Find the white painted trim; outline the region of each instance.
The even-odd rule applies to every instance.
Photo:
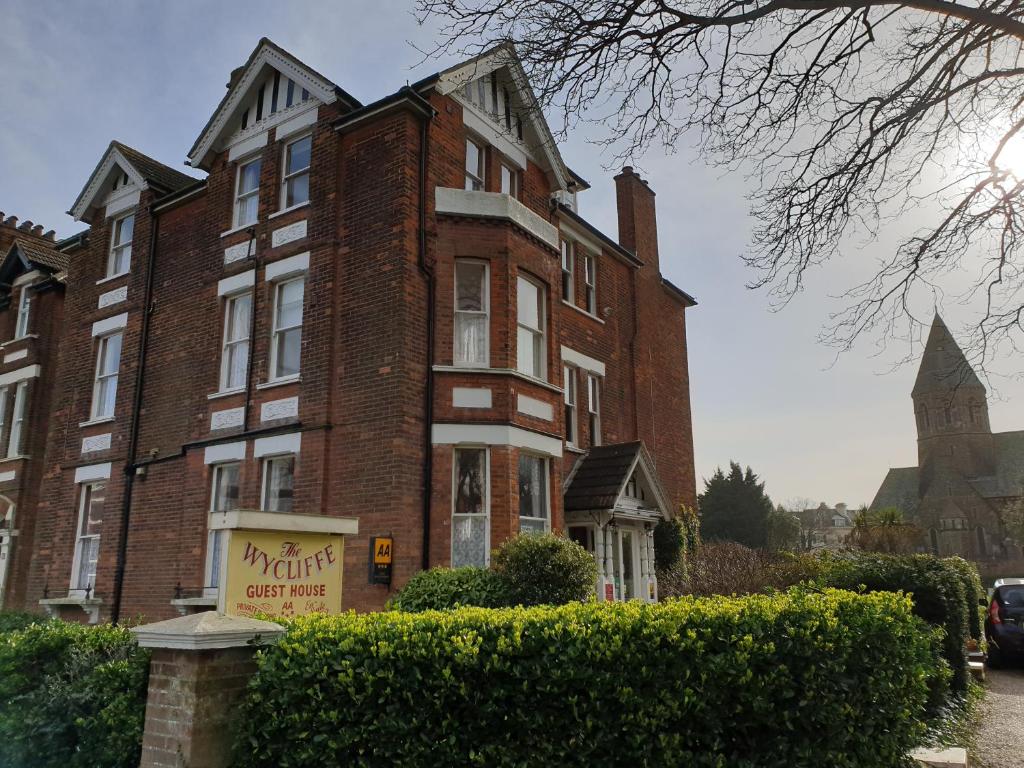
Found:
[[[236,441],[238,442],[224,443],[207,446],[204,452],[204,464],[208,465],[230,461],[240,461],[246,458],[246,441]]]
[[[117,280],[121,278],[124,278],[131,274],[129,270],[112,275],[106,276],[102,278],[97,280],[95,284],[100,285]]]
[[[5,354],[3,358],[3,364],[7,364],[28,357],[28,349],[22,349]]]
[[[592,255],[599,255],[603,253],[604,249],[599,240],[595,239],[593,235],[575,223],[564,217],[559,217],[559,228],[566,238],[577,242],[583,246]]]
[[[112,465],[109,461],[104,463],[84,466],[76,468],[74,482],[80,484],[98,480],[110,479]]]
[[[536,237],[556,250],[560,247],[558,229],[517,200],[506,194],[441,187],[436,187],[436,213],[485,218],[503,219],[511,222]]]
[[[562,393],[563,389],[546,381],[523,373],[515,369],[503,368],[492,368],[473,366],[459,366],[435,365],[431,369],[436,372],[467,374],[510,376],[554,392]]]
[[[308,219],[302,219],[297,221],[287,224],[277,229],[273,230],[271,237],[271,247],[276,248],[281,246],[307,237],[308,231]],[[298,204],[289,209],[284,210],[290,210],[300,208]]]
[[[86,436],[82,440],[81,452],[82,454],[99,452],[109,450],[111,446],[112,433],[101,433],[103,434]]]
[[[273,455],[299,454],[301,446],[301,432],[294,432],[285,434],[259,438],[255,441],[254,452],[254,458],[260,458]]]
[[[338,535],[358,535],[358,518],[290,513],[280,513],[250,510],[233,510],[225,512],[210,513],[209,530],[246,530],[315,533]]]
[[[553,421],[554,415],[554,410],[552,404],[521,394],[517,394],[517,411],[523,414],[544,420]]]
[[[97,309],[102,309],[122,302],[127,300],[128,290],[128,285],[123,286],[101,294],[98,298],[97,305]]]
[[[238,407],[229,409],[212,412],[210,416],[210,427],[211,431],[235,428],[243,425],[244,417],[244,407]]]
[[[228,161],[233,162],[250,154],[266,146],[269,139],[269,130],[264,130],[254,135],[246,137],[230,146],[228,153]]]
[[[110,198],[106,204],[105,211],[105,217],[110,218],[126,211],[134,208],[139,204],[141,197],[141,190],[133,186],[126,189],[132,190],[126,194],[117,196]]]
[[[562,456],[563,445],[561,439],[541,434],[511,425],[469,424],[432,424],[432,443],[436,445],[484,445],[507,446],[522,448],[547,456],[557,458]]]
[[[238,292],[248,288],[252,288],[255,284],[255,270],[251,269],[223,279],[218,282],[218,296],[224,296]]]
[[[563,299],[561,300],[562,304],[572,309],[590,319],[603,325],[605,321],[599,317],[576,305]]]
[[[452,403],[453,407],[462,408],[492,408],[492,391],[488,388],[479,388],[453,387],[452,392]]]
[[[318,109],[310,109],[280,123],[276,128],[275,135],[275,141],[280,141],[306,129],[317,122],[318,116]]]
[[[122,330],[126,327],[128,319],[128,313],[121,313],[121,314],[103,319],[94,323],[92,327],[92,337],[102,336],[117,330]]]
[[[463,98],[458,98],[459,103],[463,106],[463,121],[465,126],[474,133],[478,135],[487,143],[493,146],[522,170],[526,170],[529,157],[521,145],[511,140],[508,136],[499,126],[489,119],[480,115],[476,106],[467,102]]]
[[[270,421],[280,419],[292,419],[298,417],[298,411],[299,399],[296,395],[292,397],[265,402],[261,404],[261,422]]]
[[[265,273],[265,281],[272,282],[280,280],[308,271],[310,254],[309,251],[290,257],[266,264]]]
[[[18,276],[11,283],[12,287],[18,287],[25,284],[33,282],[35,280],[44,276],[39,270],[33,269]]]
[[[256,390],[263,390],[270,389],[275,387],[284,386],[291,384],[296,384],[301,382],[301,375],[293,375],[256,384]]]
[[[271,220],[299,209],[307,207],[311,204],[309,200],[305,200],[290,207],[279,210],[268,215],[268,220]]]
[[[95,202],[100,189],[107,181],[114,166],[117,165],[124,173],[128,175],[131,182],[140,190],[148,189],[148,183],[133,165],[129,163],[119,150],[111,144],[72,207],[69,212],[76,221],[84,221],[83,217],[88,210]]]
[[[570,364],[582,369],[596,374],[600,376],[605,376],[605,364],[601,361],[586,355],[563,345],[561,348],[561,356],[563,363]]]
[[[13,481],[16,476],[16,470],[11,470],[1,473],[0,474],[0,482],[6,482]]]
[[[28,379],[38,377],[41,373],[41,366],[37,364],[0,375],[0,387],[22,381]]]

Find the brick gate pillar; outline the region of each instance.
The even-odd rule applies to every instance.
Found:
[[[134,628],[139,645],[152,650],[140,768],[222,768],[229,766],[233,735],[232,718],[249,679],[255,672],[255,642],[274,643],[285,631],[278,624],[251,619],[204,612]]]

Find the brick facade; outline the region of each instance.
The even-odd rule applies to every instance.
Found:
[[[629,168],[617,178],[621,244],[609,239],[573,212],[569,193],[587,188],[534,140],[543,127],[528,115],[523,141],[480,136],[481,122],[443,74],[364,107],[268,41],[261,41],[192,151],[193,165],[206,173],[204,181],[189,179],[122,145],[113,144],[73,209],[89,226],[86,243],[70,262],[65,319],[45,466],[46,484],[24,605],[34,607],[42,600],[68,617],[83,617],[75,602],[52,603],[69,592],[85,479],[100,473],[104,496],[98,563],[88,596],[101,618],[112,616],[118,580],[123,584],[119,615],[156,620],[210,602],[206,569],[212,468],[230,452],[239,466],[237,506],[249,509],[264,505],[261,445],[296,445],[292,511],[358,518],[360,534],[346,539],[344,606],[361,610],[379,609],[389,597],[388,587],[367,584],[367,540],[372,535],[393,534],[395,542],[394,590],[425,566],[450,565],[454,451],[459,444],[487,448],[490,546],[519,530],[519,454],[546,456],[550,529],[565,530],[561,491],[576,462],[591,447],[584,362],[601,369],[600,437],[604,444],[644,440],[672,505],[695,503],[685,329],[686,294],[663,281],[658,266],[654,195]],[[464,259],[488,265],[488,358],[483,368],[455,364],[455,268]],[[299,376],[274,381],[272,344],[277,286],[295,275],[304,277]],[[252,292],[251,355],[243,386],[221,390],[226,285]],[[542,379],[518,371],[517,283],[521,275],[542,286],[545,321]],[[123,340],[113,418],[98,423],[91,417],[100,330],[119,322]],[[560,238],[572,238],[596,260],[596,303],[589,313],[581,261],[569,302],[561,297]],[[287,143],[311,135],[308,203],[288,209],[282,199]],[[239,164],[260,157],[258,217],[251,225],[232,227]],[[565,446],[563,348],[571,351],[580,381],[577,446]],[[135,215],[129,273],[108,279],[115,222],[129,210]],[[464,192],[467,134],[486,145],[484,189]],[[502,160],[520,162],[517,195],[501,195]],[[281,108],[287,78],[311,100]],[[459,406],[455,390],[485,394],[488,406]],[[123,172],[138,204],[125,209],[126,193],[109,183]],[[109,448],[83,454],[83,439],[108,434]],[[105,306],[102,296],[123,286],[126,298]],[[265,83],[257,105],[247,88],[261,77]]]

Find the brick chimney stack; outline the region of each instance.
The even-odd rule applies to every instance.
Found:
[[[650,188],[646,181],[636,174],[631,166],[625,166],[620,174],[615,176],[618,219],[619,244],[633,252],[655,274],[659,274],[658,242],[655,206],[655,194]]]

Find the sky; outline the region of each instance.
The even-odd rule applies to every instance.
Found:
[[[79,0],[5,0],[0,67],[0,210],[69,236],[83,228],[66,214],[111,139],[118,139],[181,171],[185,155],[223,94],[230,71],[243,63],[262,35],[268,37],[366,103],[455,62],[453,58],[424,61],[416,46],[429,47],[437,30],[416,23],[409,0],[269,3],[261,0],[98,2]],[[725,174],[687,145],[666,152],[656,148],[633,162],[657,194],[662,272],[700,303],[688,313],[689,362],[698,492],[716,467],[736,461],[754,468],[777,504],[799,499],[856,505],[870,502],[888,467],[916,465],[915,433],[910,394],[917,362],[892,368],[909,350],[898,346],[879,356],[874,336],[840,356],[816,340],[830,313],[844,306],[832,297],[884,255],[888,242],[851,246],[809,277],[807,288],[782,311],[774,311],[767,294],[744,287],[754,276],[740,260],[749,241],[748,182],[742,173]],[[612,237],[617,233],[610,157],[587,139],[600,138],[599,127],[574,132],[560,147],[567,163],[593,185],[579,200],[582,215]],[[1019,360],[1001,359],[992,364],[997,396],[990,398],[991,421],[997,432],[1024,428]],[[940,307],[953,332],[971,320],[960,306]]]

